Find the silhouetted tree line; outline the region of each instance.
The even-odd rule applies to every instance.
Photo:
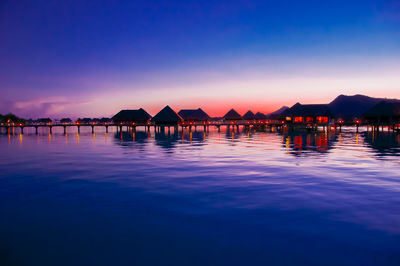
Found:
[[[1,115],[0,113],[0,123],[8,123],[6,122],[15,123],[25,123],[26,121],[26,120],[15,115],[11,113],[5,115]]]
[[[31,123],[37,123],[44,124],[53,123],[52,119],[48,118],[39,118],[35,120],[31,119],[27,119],[21,118],[11,113],[4,115],[0,114],[0,123],[24,123],[22,124]],[[112,119],[103,117],[104,118],[81,118],[77,119],[77,122],[84,123],[107,123],[111,121],[111,120]],[[65,124],[74,123],[73,119],[67,118],[62,118],[59,122]]]

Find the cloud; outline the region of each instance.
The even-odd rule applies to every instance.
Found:
[[[0,103],[0,111],[4,113],[12,112],[20,116],[27,118],[33,118],[50,116],[51,117],[65,115],[75,106],[87,103],[86,102],[71,100],[64,97],[47,97],[45,98],[39,98],[20,101],[4,101]]]

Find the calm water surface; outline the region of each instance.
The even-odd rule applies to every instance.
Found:
[[[400,265],[400,135],[388,133],[375,134],[363,132],[356,134],[352,128],[339,133],[328,133],[225,132],[209,132],[147,133],[143,131],[106,134],[99,129],[93,136],[89,130],[80,134],[71,131],[66,136],[56,130],[51,135],[44,128],[37,136],[33,131],[20,135],[18,131],[0,134],[0,265],[283,265]]]

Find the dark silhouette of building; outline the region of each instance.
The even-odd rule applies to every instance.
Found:
[[[72,123],[72,120],[69,118],[62,118],[60,121],[60,123],[64,124],[68,124]]]
[[[250,110],[248,111],[243,115],[243,119],[246,120],[255,120],[255,114]]]
[[[176,125],[181,122],[183,122],[183,121],[182,117],[177,114],[174,110],[167,105],[167,106],[163,108],[160,112],[155,115],[152,119],[153,122],[158,125]]]
[[[92,119],[90,118],[78,118],[76,122],[80,124],[90,124],[92,121]]]
[[[242,116],[237,112],[233,109],[232,109],[226,113],[223,118],[226,120],[232,121],[237,120],[243,120]]]
[[[122,110],[112,117],[112,120],[116,123],[146,123],[150,121],[152,117],[142,108],[135,110]]]
[[[396,123],[400,123],[400,102],[381,101],[381,102],[377,104],[364,113],[363,117],[368,123],[375,124],[384,124],[391,125]]]
[[[329,123],[333,116],[333,115],[329,108],[328,104],[310,104],[304,105],[297,103],[282,113],[282,117],[289,123]]]
[[[112,120],[110,118],[106,118],[104,117],[100,119],[100,123],[110,123]]]
[[[268,117],[264,114],[260,112],[257,112],[255,115],[255,120],[260,121],[266,120],[267,118]]]
[[[207,121],[210,119],[209,115],[206,113],[200,108],[196,109],[188,109],[180,110],[178,114],[185,122]]]
[[[52,122],[53,121],[49,118],[40,118],[36,120],[37,123],[42,124],[51,124]]]

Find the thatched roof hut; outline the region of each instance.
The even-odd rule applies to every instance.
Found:
[[[182,117],[177,114],[174,110],[167,105],[166,107],[165,107],[151,119],[151,120],[157,124],[166,124],[166,125],[170,124],[175,125],[183,121]]]
[[[241,115],[233,109],[232,109],[226,113],[223,118],[226,120],[241,120],[243,119]]]
[[[109,118],[104,117],[100,119],[100,122],[103,123],[110,123],[111,121],[111,119]]]
[[[73,123],[71,122],[73,121],[69,118],[62,118],[60,121],[60,123],[65,124]]]
[[[44,124],[48,124],[52,123],[52,120],[49,118],[39,118],[38,120],[37,118],[37,123]]]
[[[88,124],[92,122],[92,119],[90,118],[78,118],[76,122],[82,124]]]
[[[196,109],[184,109],[179,111],[178,115],[185,121],[206,121],[210,119],[209,115],[206,113],[200,108]]]
[[[152,117],[142,108],[135,110],[122,110],[112,117],[112,120],[117,123],[125,123],[129,122],[140,123],[146,123],[150,121]]]
[[[370,109],[364,113],[363,117],[370,122],[399,122],[400,120],[400,102],[396,102],[382,101],[374,106]]]
[[[254,119],[257,120],[266,120],[267,118],[268,117],[264,114],[260,112],[258,112],[254,115]]]
[[[248,111],[243,115],[243,119],[246,120],[255,120],[255,114],[250,110]]]

